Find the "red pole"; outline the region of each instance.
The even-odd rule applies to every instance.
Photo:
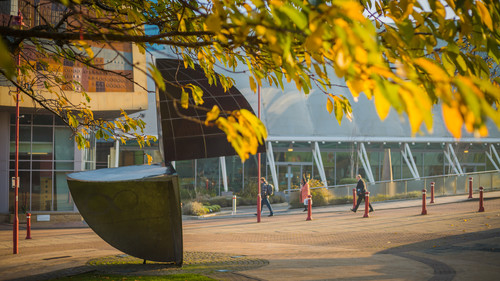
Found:
[[[363,218],[368,218],[369,216],[369,194],[371,194],[367,191],[365,194],[365,208]]]
[[[257,222],[259,223],[261,220],[261,199],[262,201],[261,194],[261,155],[262,154],[258,153],[258,189],[257,202],[258,200],[257,207]],[[261,99],[260,84],[258,87],[258,117],[260,121],[261,115]]]
[[[434,203],[434,192],[435,182],[431,182],[431,199],[430,203]]]
[[[481,186],[480,188],[479,186],[479,194],[480,198],[479,203],[479,208],[478,212],[484,212],[483,199],[483,189],[485,189]]]
[[[32,239],[31,236],[31,213],[26,213],[27,225],[27,234],[25,239]]]
[[[468,199],[472,199],[473,197],[473,181],[472,177],[469,177],[469,194]]]
[[[19,216],[18,218],[19,201],[18,196],[19,198],[19,173],[18,175],[19,167],[19,125],[20,107],[19,109],[20,90],[17,86],[16,95],[16,128],[15,151],[15,187],[14,210],[13,237],[13,254],[18,254],[19,250],[18,248],[19,240]],[[21,53],[20,49],[17,58],[18,71],[17,82],[19,85],[21,73],[20,69]],[[18,15],[15,19],[15,24],[17,24],[21,27],[23,24],[23,18],[20,10],[18,10]]]
[[[312,220],[312,196],[310,195],[308,195],[308,213],[307,213],[308,215],[306,221],[308,221]]]
[[[355,209],[356,205],[356,190],[357,189],[353,188],[353,209]]]
[[[421,215],[427,215],[426,202],[426,189],[423,189],[422,192],[422,210]]]

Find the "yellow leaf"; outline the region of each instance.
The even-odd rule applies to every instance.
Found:
[[[487,129],[486,125],[482,125],[479,129],[478,132],[480,137],[487,137],[489,133],[488,131],[488,127]]]
[[[355,97],[359,96],[360,93],[363,92],[364,88],[364,81],[360,79],[355,79],[351,80],[348,80],[346,83],[351,92],[351,94]]]
[[[312,52],[316,52],[317,51],[321,48],[322,44],[322,38],[323,30],[322,28],[318,28],[318,29],[306,38],[305,45],[306,49]]]
[[[378,114],[380,119],[383,120],[387,117],[390,110],[390,104],[389,102],[383,95],[380,91],[378,87],[374,89],[374,102],[377,113]]]
[[[440,67],[436,64],[427,59],[423,58],[419,58],[414,60],[414,63],[421,67],[421,68],[429,74],[430,78],[434,80],[435,81],[441,81],[445,82],[449,79],[445,79],[449,77],[447,73]]]
[[[478,12],[480,15],[481,20],[492,32],[493,30],[493,24],[492,19],[488,10],[482,1],[476,1],[475,3],[477,7],[478,11]]]
[[[256,92],[257,88],[254,78],[251,75],[249,78],[250,87],[252,90],[252,91]]]
[[[333,110],[333,106],[334,107],[332,102],[329,97],[328,99],[327,97],[327,102],[326,107],[329,113],[331,114]]]
[[[455,138],[460,138],[464,121],[460,113],[458,108],[444,104],[442,104],[442,110],[444,122],[447,128],[450,132]]]
[[[310,68],[311,66],[311,58],[309,54],[310,53],[305,52],[304,57],[307,67]]]
[[[185,109],[187,109],[189,105],[189,96],[187,92],[186,92],[184,88],[181,88],[182,92],[181,97],[181,106]]]
[[[211,111],[208,112],[207,115],[205,122],[205,125],[208,126],[209,126],[210,122],[217,119],[219,117],[220,111],[219,107],[216,105],[214,105]]]
[[[206,30],[214,32],[219,32],[221,28],[221,22],[219,16],[215,14],[210,14],[205,21],[206,29]]]
[[[150,165],[151,165],[153,160],[152,156],[151,156],[148,154],[146,154],[147,160],[147,164]]]
[[[93,58],[94,56],[94,54],[91,48],[86,41],[83,41],[79,40],[78,42],[84,49],[90,58]]]

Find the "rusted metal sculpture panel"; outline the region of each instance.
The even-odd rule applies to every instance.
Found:
[[[172,262],[181,266],[183,257],[182,224],[178,179],[176,172],[171,166],[163,167],[159,165],[141,165],[97,170],[70,174],[67,178],[71,193],[80,213],[88,224],[103,240],[124,253],[146,260],[165,262]]]

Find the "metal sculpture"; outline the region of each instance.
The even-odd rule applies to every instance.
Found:
[[[182,232],[182,218],[177,174],[169,161],[236,155],[235,151],[227,141],[226,135],[218,128],[204,128],[197,123],[187,120],[186,116],[192,119],[204,120],[206,112],[193,109],[176,109],[173,99],[181,97],[181,89],[174,85],[194,84],[200,86],[204,91],[205,106],[217,104],[223,112],[241,109],[253,110],[242,94],[234,86],[227,92],[219,85],[210,85],[202,69],[198,66],[193,69],[184,69],[182,61],[169,59],[157,59],[157,66],[165,80],[169,81],[166,92],[158,92],[157,99],[160,147],[165,163],[161,165],[132,166],[74,173],[67,176],[69,188],[76,205],[86,222],[97,234],[111,245],[127,254],[146,260],[165,262],[171,262],[182,266],[183,255]],[[262,144],[257,151],[264,152],[266,147]]]
[[[101,238],[114,247],[125,253],[142,259],[163,262],[171,262],[182,266],[183,256],[182,229],[182,218],[177,174],[172,166],[148,165],[142,165],[96,170],[70,174],[67,177],[69,188],[80,213],[88,224]]]

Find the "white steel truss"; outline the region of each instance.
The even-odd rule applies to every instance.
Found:
[[[418,169],[415,162],[409,145],[407,144],[409,143],[405,143],[404,146],[402,153],[402,155],[412,175],[415,179],[419,180],[420,178],[419,174]]]
[[[371,167],[367,153],[365,148],[364,143],[360,143],[358,154],[361,162],[366,173],[366,177],[370,183],[374,183],[375,182],[371,168]]]
[[[486,151],[486,154],[489,159],[494,166],[496,170],[500,170],[499,165],[500,167],[500,159],[499,155],[496,150],[493,144],[491,144],[489,150],[490,151]],[[494,156],[495,158],[492,157]],[[496,162],[495,160],[496,158]]]
[[[455,173],[456,174],[462,175],[464,174],[460,164],[457,158],[451,143],[448,143],[446,147],[446,150],[444,150],[444,154],[446,157],[451,167]]]
[[[227,175],[226,169],[226,165],[225,156],[221,156],[220,159],[220,163],[222,178],[223,182],[224,192],[228,192]]]
[[[315,141],[314,146],[313,151],[312,151],[314,159],[316,163],[317,169],[318,167],[318,172],[320,176],[322,182],[325,187],[327,187],[328,186],[324,169],[323,160],[322,162],[321,152],[317,141],[316,143]]]
[[[278,182],[278,178],[276,172],[276,165],[275,165],[273,149],[272,144],[271,142],[267,142],[267,150],[266,154],[269,165],[269,166],[271,173],[273,184],[275,188],[275,191],[279,191]]]

